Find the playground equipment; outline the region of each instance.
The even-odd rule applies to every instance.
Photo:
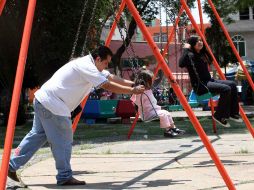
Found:
[[[159,64],[157,71],[161,67],[167,78],[183,107],[187,113],[197,133],[200,137],[205,147],[213,160],[225,183],[230,190],[234,190],[236,189],[233,183],[223,165],[206,135],[201,125],[196,117],[192,111],[187,101],[175,79],[172,73],[168,67],[165,61],[163,56],[149,33],[136,8],[131,0],[122,0],[121,6],[126,4],[129,10],[136,21],[141,31],[145,37],[157,60]],[[7,177],[8,167],[13,139],[18,106],[22,83],[24,72],[25,63],[32,25],[32,23],[36,2],[36,0],[29,0],[27,15],[25,24],[20,53],[16,77],[14,87],[13,96],[8,123],[4,149],[2,163],[1,167],[0,182],[0,190],[5,189],[6,181]],[[184,0],[180,0],[182,5],[181,10],[185,10],[191,21],[196,30],[201,37],[204,43],[212,57],[214,61],[214,64],[221,78],[225,80],[225,77],[221,71],[218,64],[209,47],[203,34],[199,29],[192,15],[188,6]],[[221,25],[225,34],[229,37],[228,40],[233,44],[222,22],[211,0],[207,0]],[[251,125],[242,108],[240,106],[240,111],[241,115],[253,137],[254,137],[254,132]],[[231,47],[239,60],[248,79],[248,80],[254,90],[253,83],[246,70],[241,62],[241,59],[237,51],[233,45]],[[77,118],[76,116],[73,126],[73,130],[75,130],[78,121],[81,114]],[[82,103],[83,108],[84,107],[87,97],[86,97]],[[109,45],[110,39],[106,45]]]
[[[0,17],[1,15],[3,10],[6,2],[6,0],[0,0]]]

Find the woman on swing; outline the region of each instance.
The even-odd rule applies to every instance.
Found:
[[[236,122],[242,122],[239,113],[239,107],[237,95],[237,90],[236,85],[234,81],[224,80],[219,80],[211,78],[210,73],[208,69],[208,64],[210,64],[211,60],[210,56],[203,45],[202,39],[198,36],[191,36],[187,41],[184,47],[183,53],[179,61],[179,66],[187,68],[190,78],[192,86],[194,91],[197,95],[201,95],[209,92],[219,94],[220,96],[217,109],[214,115],[214,119],[221,125],[225,127],[230,127],[230,125],[227,121],[227,118]]]
[[[135,84],[136,86],[140,85],[144,85],[145,89],[144,94],[140,95],[133,94],[131,98],[131,99],[134,103],[134,104],[138,106],[138,110],[141,116],[142,120],[146,121],[148,120],[152,120],[155,118],[159,118],[160,120],[160,127],[166,130],[164,132],[164,137],[175,137],[179,135],[181,135],[185,133],[185,131],[175,127],[174,122],[171,115],[170,114],[167,110],[162,110],[160,106],[158,104],[157,106],[157,101],[154,96],[152,90],[151,90],[153,82],[152,77],[153,79],[153,74],[150,70],[145,69],[140,71],[140,72],[135,80]]]

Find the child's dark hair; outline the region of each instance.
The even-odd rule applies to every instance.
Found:
[[[93,50],[91,54],[94,60],[98,57],[102,58],[100,59],[103,60],[107,59],[108,55],[112,57],[113,55],[112,51],[106,46],[99,46],[99,47],[94,50]]]
[[[136,87],[138,85],[144,85],[146,89],[147,87],[148,89],[151,88],[152,84],[153,74],[151,71],[147,70],[141,70],[138,74],[136,80],[135,78],[135,83]]]

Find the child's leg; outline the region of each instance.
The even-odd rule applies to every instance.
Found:
[[[165,129],[164,133],[164,137],[165,137],[169,138],[179,136],[177,135],[179,134],[174,131],[173,130],[174,124],[172,118],[169,113],[168,111],[164,110],[160,110],[157,112],[160,119],[160,128],[161,128]]]
[[[160,110],[158,111],[157,112],[157,113],[160,119],[160,128],[165,128],[163,129],[172,128],[171,125],[174,124],[173,120],[171,116],[168,111],[164,110]]]

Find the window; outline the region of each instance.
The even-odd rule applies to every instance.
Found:
[[[246,44],[245,40],[242,36],[238,35],[234,35],[236,36],[233,36],[232,40],[234,44],[240,55],[241,56],[246,56],[246,47],[245,49]]]
[[[252,7],[252,17],[254,21],[254,7]]]
[[[155,42],[159,42],[160,41],[160,37],[159,33],[154,33],[153,38]]]
[[[245,8],[247,9],[240,10],[240,15],[239,13],[240,17],[240,20],[249,20],[250,19],[249,14],[249,8]]]
[[[167,42],[168,39],[166,38],[168,37],[167,34],[162,34],[162,42]]]

